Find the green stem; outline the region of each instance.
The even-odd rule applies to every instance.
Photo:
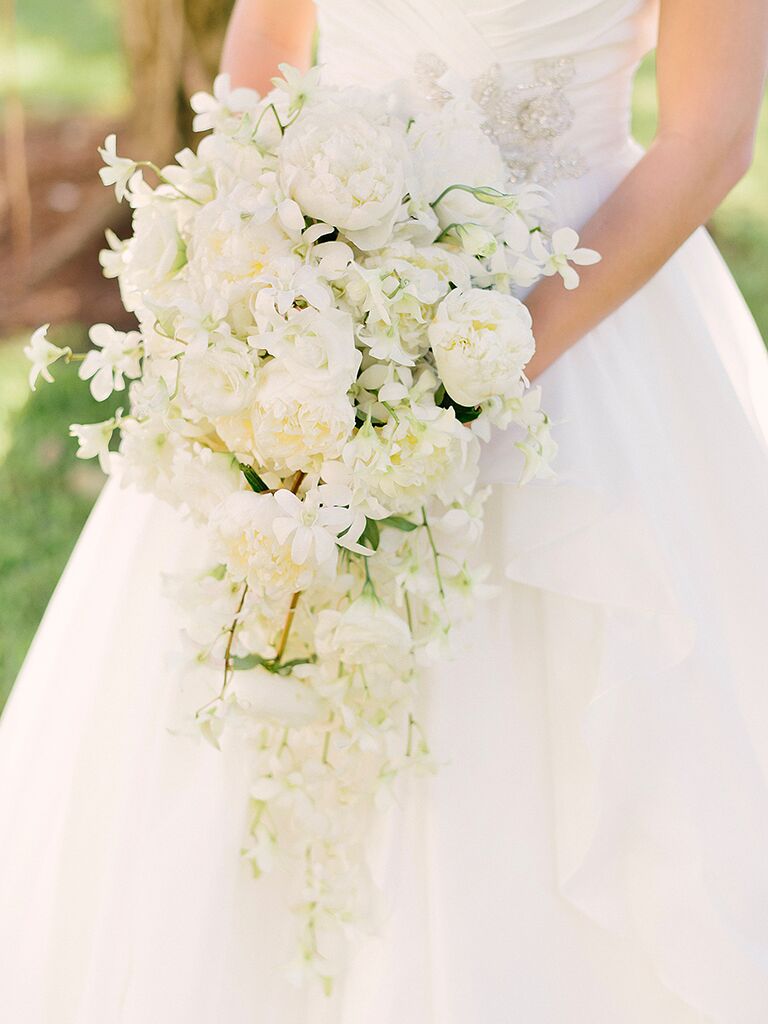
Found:
[[[433,556],[435,571],[440,597],[445,600],[445,593],[439,563],[440,557],[435,544],[433,535],[428,520],[425,507],[422,507],[422,524],[425,528]]]
[[[469,186],[462,184],[453,184],[445,188],[434,201],[430,203],[431,208],[435,209],[440,202],[451,192],[457,190],[468,192],[475,195],[477,191],[476,187]]]

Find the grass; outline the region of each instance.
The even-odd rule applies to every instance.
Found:
[[[97,405],[78,381],[73,367],[58,368],[56,388],[42,386],[33,397],[28,393],[21,338],[0,344],[0,545],[0,704],[7,694],[47,602],[102,482],[97,465],[74,460],[75,444],[67,435],[68,423],[103,420],[113,408]],[[77,4],[55,4],[42,0],[26,0],[22,6],[20,33],[24,71],[21,89],[33,110],[115,108],[123,101],[124,77],[115,42],[114,5],[107,0],[86,0]],[[715,234],[764,332],[768,338],[768,294],[764,284],[768,247],[768,109],[762,119],[755,168],[724,204],[714,221]],[[655,123],[653,61],[647,61],[638,78],[635,109],[635,132],[642,142],[651,140]],[[85,331],[74,327],[64,342],[80,348],[85,342]],[[0,45],[0,93],[3,87],[2,50]],[[70,74],[73,60],[77,61],[78,75]]]
[[[77,377],[74,365],[56,369],[56,387],[41,384],[37,392],[30,396],[26,387],[27,367],[20,340],[13,340],[0,347],[0,520],[4,526],[0,533],[0,707],[6,697],[49,598],[103,481],[97,464],[74,459],[76,445],[66,432],[69,422],[94,421],[108,417],[115,403],[97,404]],[[83,332],[71,330],[63,343],[82,348]]]

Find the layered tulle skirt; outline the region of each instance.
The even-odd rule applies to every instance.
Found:
[[[428,732],[442,768],[433,780],[413,780],[370,839],[371,867],[382,904],[378,928],[354,941],[349,966],[331,997],[291,988],[281,968],[292,953],[292,923],[279,875],[255,881],[239,856],[245,825],[247,782],[239,750],[217,752],[178,727],[182,699],[173,662],[178,625],[161,579],[184,559],[195,539],[169,508],[109,482],[54,596],[0,727],[0,1008],[2,1019],[25,1024],[379,1024],[649,1024],[762,1024],[768,1017],[768,471],[768,363],[755,326],[710,240],[700,231],[643,290],[540,378],[560,446],[556,481],[517,488],[515,449],[500,435],[484,455],[484,474],[494,484],[483,547],[500,589],[458,636],[457,656],[429,678]],[[557,196],[565,220],[584,220],[635,157],[629,152],[613,165],[562,187]]]

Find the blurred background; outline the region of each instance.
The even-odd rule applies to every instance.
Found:
[[[75,367],[57,367],[57,386],[29,394],[23,348],[31,329],[50,320],[52,341],[82,350],[87,344],[87,325],[100,320],[127,327],[114,282],[103,280],[97,258],[108,226],[122,236],[128,229],[124,213],[98,179],[99,158],[96,149],[110,131],[118,132],[118,151],[164,161],[192,137],[187,100],[192,93],[211,84],[233,0],[0,0],[0,100],[3,109],[0,142],[0,708],[5,700],[39,620],[103,480],[97,464],[74,459],[75,444],[68,436],[68,423],[103,419],[110,414],[91,400],[87,389],[77,386]],[[715,216],[711,228],[758,321],[764,337],[768,337],[768,104],[764,111],[755,166]],[[635,101],[635,133],[642,143],[652,139],[656,119],[653,57],[638,72]]]

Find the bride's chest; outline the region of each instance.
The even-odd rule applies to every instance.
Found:
[[[407,50],[414,34],[423,45],[431,38],[437,43],[451,41],[458,50],[463,46],[469,51],[480,43],[502,55],[517,59],[567,51],[574,53],[600,46],[603,42],[649,33],[658,0],[316,0],[322,23],[333,29],[348,29],[359,42],[365,36],[374,41],[381,33],[389,42],[398,38]]]

